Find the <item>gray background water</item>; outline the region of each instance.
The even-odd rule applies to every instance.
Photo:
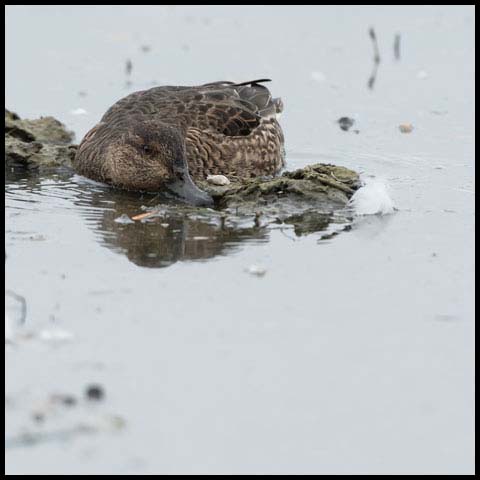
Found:
[[[130,92],[159,84],[195,84],[224,79],[272,78],[271,91],[283,99],[288,169],[319,161],[347,166],[388,181],[398,210],[393,216],[360,218],[352,231],[322,242],[316,234],[298,237],[289,231],[272,230],[263,238],[235,239],[222,250],[201,251],[193,262],[187,254],[166,268],[146,268],[127,255],[120,230],[105,227],[105,217],[140,208],[143,199],[119,200],[108,189],[88,184],[70,174],[29,179],[27,175],[9,176],[6,188],[6,286],[27,298],[27,331],[58,327],[74,334],[74,340],[62,345],[26,339],[6,348],[6,438],[33,429],[30,410],[53,392],[80,394],[87,382],[101,382],[108,395],[98,409],[88,408],[82,413],[58,412],[42,427],[46,432],[74,420],[72,415],[114,413],[125,419],[125,430],[5,450],[7,474],[32,473],[410,473],[473,474],[474,344],[474,7],[341,7],[281,7],[7,6],[6,11],[6,107],[28,118],[53,114],[81,137],[114,101]],[[373,68],[373,50],[367,31],[374,25],[382,57],[373,90],[366,87]],[[360,134],[341,131],[335,121],[345,115],[355,117]],[[263,278],[252,277],[243,270],[254,263],[268,269]],[[156,255],[143,244],[147,232],[143,226],[136,245],[143,254]],[[393,39],[401,32],[401,60],[393,60]],[[415,128],[409,136],[399,133],[398,124],[411,121]],[[134,64],[130,77],[124,72],[127,58]],[[84,116],[71,114],[77,107],[88,111]]]

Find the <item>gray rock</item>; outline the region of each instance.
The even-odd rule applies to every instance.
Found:
[[[71,144],[74,134],[66,129],[62,123],[52,117],[43,117],[33,120],[22,120],[16,113],[5,110],[5,158],[6,166],[21,166],[32,169],[47,167],[70,166],[75,154],[77,146]]]

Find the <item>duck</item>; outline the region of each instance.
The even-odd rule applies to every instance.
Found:
[[[284,138],[278,119],[283,110],[283,101],[279,98],[273,98],[265,83],[271,79],[259,79],[240,83],[221,81],[195,86],[160,86],[132,93],[118,101],[108,109],[99,122],[85,134],[77,150],[73,163],[74,171],[83,176],[125,190],[153,192],[167,191],[194,205],[213,205],[212,199],[194,183],[211,175],[221,175],[243,179],[261,176],[275,176],[285,165]]]

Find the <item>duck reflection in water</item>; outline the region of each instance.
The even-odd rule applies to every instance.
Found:
[[[228,255],[236,251],[245,243],[264,243],[269,241],[271,230],[275,228],[284,229],[294,233],[293,239],[316,232],[328,231],[332,225],[345,225],[345,217],[339,217],[333,212],[323,212],[313,208],[301,213],[291,213],[285,212],[276,216],[268,215],[238,215],[233,212],[218,211],[211,209],[200,209],[167,202],[158,207],[158,212],[153,216],[137,221],[130,220],[147,208],[152,208],[160,202],[158,196],[145,195],[140,198],[137,194],[116,190],[101,190],[81,200],[82,210],[89,226],[98,233],[100,242],[106,247],[123,254],[132,262],[140,267],[157,268],[167,267],[178,261],[190,261],[205,260],[222,255]]]
[[[269,235],[268,227],[260,225],[251,215],[251,218],[234,221],[221,212],[204,209],[195,209],[185,206],[165,203],[157,215],[140,221],[130,221],[132,217],[142,212],[142,206],[156,205],[159,197],[146,195],[139,199],[137,194],[114,190],[110,190],[107,194],[94,192],[89,203],[92,208],[82,208],[88,224],[100,235],[101,243],[112,250],[123,253],[132,262],[140,267],[157,268],[166,267],[178,261],[189,261],[207,259],[220,255],[226,255],[235,251],[242,242],[267,242]],[[85,207],[85,198],[81,203]]]
[[[322,232],[321,238],[327,238],[336,232],[349,227],[351,220],[341,209],[320,209],[319,205],[307,205],[304,201],[296,205],[289,203],[278,204],[267,202],[257,208],[230,209],[226,210],[202,209],[179,204],[153,194],[141,194],[113,189],[105,186],[87,184],[72,177],[72,171],[58,171],[51,175],[27,175],[22,171],[6,173],[6,188],[22,185],[21,189],[40,199],[45,199],[52,195],[60,195],[69,197],[101,245],[126,256],[131,262],[141,267],[154,268],[167,267],[179,261],[201,261],[224,255],[229,255],[239,250],[243,245],[269,242],[272,229],[279,229],[292,240],[309,234]],[[159,209],[156,215],[140,221],[134,221],[130,219],[146,210]]]

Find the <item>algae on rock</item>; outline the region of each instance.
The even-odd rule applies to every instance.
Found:
[[[266,206],[283,202],[287,199],[291,202],[306,204],[319,203],[338,206],[347,204],[351,196],[360,185],[359,175],[355,172],[344,167],[325,164],[315,164],[290,172],[284,172],[281,176],[268,179],[262,178],[233,182],[226,186],[220,187],[211,185],[206,182],[198,182],[199,186],[212,196],[219,207],[251,207],[257,205]]]

